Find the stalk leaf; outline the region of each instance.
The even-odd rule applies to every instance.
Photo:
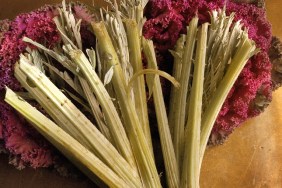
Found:
[[[154,103],[157,117],[158,127],[161,143],[162,151],[165,165],[167,181],[168,187],[172,188],[179,187],[180,181],[179,174],[179,170],[173,146],[172,138],[170,132],[167,115],[166,110],[160,79],[158,75],[156,75],[154,80],[153,95]],[[148,63],[148,67],[156,70],[158,69],[157,64],[153,42],[150,40],[146,40],[144,37],[142,41],[142,46]]]
[[[234,19],[234,13],[230,14],[231,15],[226,17],[225,10],[220,10],[218,11],[212,11],[211,18],[212,21],[209,30],[209,35],[207,51],[208,56],[206,69],[205,71],[206,73],[204,94],[203,111],[205,111],[207,106],[209,106],[210,101],[212,100],[212,96],[216,90],[225,73],[228,66],[237,49],[238,42],[239,42],[243,32],[242,28],[242,24],[238,21],[233,24],[233,27],[231,27],[232,22]]]
[[[127,34],[124,27],[123,21],[121,18],[121,13],[118,9],[118,6],[116,2],[114,2],[115,9],[113,10],[116,12],[112,13],[106,12],[106,15],[104,19],[105,21],[105,27],[106,27],[110,37],[115,50],[118,56],[119,61],[121,67],[124,74],[125,82],[127,83],[130,79],[133,73],[132,66],[130,63],[129,53],[128,42]]]
[[[255,54],[257,50],[253,41],[249,39],[247,34],[245,31],[242,36],[239,44],[237,49],[238,49],[231,62],[227,70],[227,71],[213,96],[211,102],[207,108],[203,116],[201,129],[200,150],[200,164],[202,162],[206,146],[213,126],[219,112],[230,90],[237,79],[240,73],[244,67],[247,61],[251,56]]]
[[[71,29],[71,27],[64,27],[64,22],[70,22],[69,20],[62,16],[54,18],[54,19],[57,26],[65,44],[63,48],[66,52],[73,51],[72,55],[77,56],[74,54],[80,54],[77,59],[73,57],[73,62],[61,52],[55,52],[46,48],[42,45],[28,38],[24,38],[23,40],[32,44],[36,46],[44,51],[49,55],[54,58],[60,63],[71,71],[74,69],[76,70],[75,75],[79,77],[85,76],[85,78],[89,83],[91,88],[95,94],[100,104],[105,115],[105,118],[111,133],[111,137],[114,142],[114,144],[123,157],[128,161],[133,168],[136,168],[135,162],[129,142],[121,121],[117,112],[113,104],[109,95],[100,79],[97,75],[91,64],[85,55],[76,47],[74,43],[78,43],[81,41],[71,41],[76,39],[80,37],[73,37],[72,33],[73,31],[76,35],[80,35]],[[60,11],[62,15],[66,10],[65,9]],[[89,93],[89,91],[87,90],[83,92]],[[69,24],[74,26],[74,23]],[[91,104],[92,107],[96,104]],[[67,37],[70,35],[71,39]],[[71,22],[75,22],[73,19]],[[85,86],[84,89],[88,89]],[[91,102],[93,100],[87,100]],[[93,60],[93,57],[90,59]],[[82,71],[79,70],[82,69]]]
[[[188,118],[187,123],[185,129],[185,139],[183,163],[182,169],[181,180],[181,187],[199,188],[200,172],[199,166],[200,148],[200,135],[202,112],[202,101],[204,81],[204,77],[206,58],[207,36],[208,26],[207,22],[200,27],[197,39],[196,59],[194,65],[193,80],[189,103]]]
[[[77,68],[72,66],[72,65],[70,61],[65,55],[61,54],[60,53],[53,50],[51,50],[40,44],[27,37],[23,37],[22,41],[29,43],[37,47],[45,52],[50,56],[59,62],[66,68],[70,71],[75,75],[78,75]]]
[[[114,140],[112,138],[110,131],[105,123],[104,117],[102,111],[101,111],[99,103],[93,93],[90,87],[87,82],[84,78],[79,77],[80,84],[83,89],[85,95],[90,106],[91,110],[91,111],[98,125],[99,129],[104,136],[116,147]]]
[[[170,110],[175,110],[173,121],[171,126],[175,127],[174,128],[173,133],[174,133],[173,140],[176,157],[179,166],[182,166],[182,159],[184,144],[184,129],[186,113],[186,102],[187,98],[189,81],[190,77],[190,71],[193,59],[193,56],[197,31],[198,18],[196,17],[191,21],[187,30],[186,42],[183,54],[183,60],[182,64],[180,80],[179,79],[180,84],[180,88],[177,93],[178,94],[174,95],[175,99],[175,106],[172,107],[176,109],[172,109]]]
[[[88,82],[96,97],[100,104],[110,131],[115,144],[121,153],[130,164],[131,166],[135,168],[135,163],[131,148],[128,139],[121,121],[114,105],[111,98],[105,88],[102,82],[96,73],[92,68],[91,64],[85,55],[81,50],[74,49],[69,45],[65,45],[64,49],[70,56],[74,63],[78,66]]]
[[[147,98],[146,97],[145,83],[144,76],[142,75],[137,78],[133,87],[134,96],[135,104],[136,111],[139,115],[140,122],[147,141],[152,152],[153,154],[153,149],[150,128],[148,114]],[[143,66],[141,54],[141,47],[140,36],[138,26],[135,20],[131,19],[125,19],[124,21],[127,33],[129,52],[129,59],[131,64],[133,68],[133,73],[135,74],[143,70]]]
[[[176,44],[175,51],[171,51],[172,54],[174,58],[173,68],[172,75],[177,81],[179,81],[181,77],[182,58],[183,55],[184,45],[186,37],[185,35],[181,35]],[[176,105],[176,96],[179,88],[173,87],[171,87],[170,99],[169,108],[169,113],[168,118],[170,129],[171,135],[173,135],[175,118],[175,114],[176,108],[173,107]]]
[[[73,89],[79,94],[81,95],[79,96],[85,97],[83,92],[81,86],[75,83],[74,79],[71,78],[69,74],[65,71],[65,72],[60,71],[54,66],[49,63],[44,63],[51,71],[55,73],[64,81]]]
[[[75,77],[79,82],[90,106],[93,114],[97,123],[99,128],[105,137],[115,145],[119,150],[123,154],[124,154],[126,159],[130,159],[130,155],[127,156],[126,149],[130,148],[129,147],[129,143],[126,143],[127,139],[125,136],[125,138],[121,137],[126,134],[117,135],[120,137],[118,139],[115,135],[120,133],[116,132],[119,125],[122,130],[122,126],[117,121],[117,125],[116,129],[111,129],[114,138],[113,140],[108,128],[105,124],[103,118],[99,113],[101,113],[100,106],[99,108],[99,103],[93,93],[90,87],[85,79],[81,75]],[[60,33],[62,38],[65,45],[69,45],[73,48],[82,50],[82,43],[80,31],[81,20],[76,20],[74,15],[72,12],[71,6],[69,4],[69,11],[64,0],[62,3],[62,8],[59,9],[60,16],[54,18],[54,21]],[[92,49],[87,49],[86,52],[89,58],[89,61],[91,65],[93,70],[95,70],[96,64],[96,52]],[[79,70],[79,66],[76,65],[71,62],[70,64],[74,67],[77,67],[77,70]],[[121,144],[124,144],[125,150],[121,149]],[[134,164],[132,159],[131,161],[133,165]],[[118,140],[118,143],[114,142]],[[126,142],[121,142],[124,140]],[[110,81],[105,81],[108,82]]]
[[[28,92],[40,105],[48,114],[63,130],[69,134],[74,138],[80,142],[83,146],[87,148],[91,148],[91,147],[89,143],[85,137],[77,132],[75,128],[72,124],[68,118],[67,119],[55,104],[47,97],[46,96],[38,87],[30,86],[27,81],[28,77],[26,75],[19,67],[19,63],[16,63],[14,70],[14,72],[15,76],[20,83]]]
[[[85,116],[82,112],[77,109],[72,103],[51,81],[41,72],[26,59],[25,56],[21,55],[19,66],[20,70],[24,72],[28,79],[30,79],[35,85],[39,89],[45,94],[45,98],[48,97],[52,102],[69,121],[77,133],[84,136],[89,146],[89,150],[96,154],[96,155],[125,180],[130,182],[137,187],[139,187],[140,183],[138,175],[134,169],[130,166],[118,152],[109,142],[97,129]]]
[[[92,23],[92,27],[97,38],[102,53],[109,57],[106,62],[110,66],[114,65],[114,75],[112,79],[113,86],[116,93],[117,99],[119,103],[122,115],[124,119],[124,124],[128,134],[132,148],[137,164],[139,171],[145,187],[161,187],[161,186],[158,174],[151,150],[142,129],[142,126],[140,122],[133,103],[132,99],[128,96],[126,91],[127,87],[126,80],[123,73],[118,57],[108,33],[105,26],[103,22],[97,23]]]
[[[114,66],[111,66],[109,70],[106,72],[104,80],[104,85],[106,85],[110,83],[114,73],[114,69],[113,71]]]
[[[132,77],[128,84],[128,89],[129,87],[128,91],[136,81],[141,75],[147,75],[147,77],[151,75],[156,76],[156,75],[161,76],[171,82],[171,83],[175,88],[179,88],[180,86],[176,79],[167,73],[163,71],[157,69],[150,68],[141,70],[140,71],[135,73]],[[154,84],[153,82],[152,84],[151,89],[153,88]]]
[[[6,92],[5,101],[8,103],[27,119],[35,128],[55,146],[70,160],[81,170],[93,181],[96,181],[97,176],[109,186],[118,188],[123,187],[130,187],[135,185],[127,182],[122,179],[114,172],[108,167],[96,156],[88,150],[76,140],[59,127],[49,119],[17,95],[10,89],[6,88]]]

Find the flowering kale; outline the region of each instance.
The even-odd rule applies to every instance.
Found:
[[[198,15],[201,22],[209,21],[210,17],[209,14],[212,10],[217,9],[226,5],[227,15],[235,11],[235,21],[240,20],[248,30],[249,37],[255,41],[258,48],[260,48],[260,52],[249,61],[238,79],[224,104],[215,124],[213,131],[213,137],[216,141],[223,138],[232,132],[234,128],[247,119],[257,115],[267,106],[271,99],[272,86],[271,75],[271,63],[268,56],[268,51],[270,47],[272,37],[270,24],[266,19],[265,10],[254,5],[243,3],[238,3],[222,0],[199,0],[195,1],[189,0],[163,0],[161,1],[150,1],[145,13],[148,19],[144,26],[144,37],[154,40],[158,54],[159,61],[161,68],[170,66],[162,64],[173,64],[167,49],[172,49],[181,33],[185,33],[187,23],[189,23],[193,16]]]
[[[54,161],[54,156],[49,144],[49,143],[42,139],[38,132],[33,129],[28,124],[23,118],[19,116],[6,104],[1,101],[1,117],[3,124],[2,137],[5,141],[5,146],[9,152],[13,155],[13,163],[19,168],[23,168],[25,164],[29,164],[31,166],[35,168],[40,167],[46,167],[51,165]]]
[[[14,76],[14,65],[20,54],[26,49],[27,45],[21,39],[26,36],[49,46],[53,45],[60,40],[56,27],[52,19],[54,16],[54,7],[47,6],[36,11],[26,14],[22,14],[18,16],[11,22],[1,23],[1,29],[5,23],[5,31],[1,31],[3,37],[0,46],[0,93],[4,93],[4,87],[7,86],[17,91],[22,90],[20,85]],[[15,164],[19,168],[23,168],[26,163],[33,167],[47,167],[53,163],[52,152],[48,143],[34,130],[28,126],[28,123],[15,113],[13,109],[1,100],[0,105],[0,132],[0,138],[4,140],[4,147],[11,153],[12,157],[11,163]]]

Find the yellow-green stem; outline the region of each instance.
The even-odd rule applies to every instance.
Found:
[[[69,44],[63,48],[70,56],[74,63],[76,63],[79,68],[85,77],[98,100],[104,113],[106,121],[111,132],[111,137],[113,138],[114,142],[118,149],[118,150],[133,168],[137,170],[133,154],[130,145],[129,141],[121,121],[117,111],[115,107],[111,98],[105,88],[102,82],[91,65],[89,61],[85,55],[81,50],[77,50],[73,49]]]
[[[91,179],[95,182],[97,181],[96,178],[99,177],[103,181],[109,186],[118,188],[123,187],[130,187],[135,185],[128,182],[126,182],[123,180],[92,153],[83,146],[76,140],[59,127],[49,119],[21,98],[14,93],[14,92],[7,88],[6,91],[5,101],[8,103],[27,119],[35,128],[38,131],[44,136],[66,156],[70,160]]]
[[[125,80],[118,57],[111,40],[109,36],[104,23],[100,22],[98,23],[92,23],[92,27],[96,36],[98,40],[98,44],[100,48],[102,53],[106,58],[106,63],[108,63],[109,67],[114,66],[114,73],[112,81],[121,110],[122,115],[124,119],[125,125],[131,144],[137,163],[138,168],[145,187],[152,187],[156,188],[161,187],[160,181],[154,160],[152,152],[147,141],[133,103],[132,99],[128,95],[126,91],[127,87]]]
[[[173,137],[175,153],[176,153],[176,158],[179,166],[182,166],[182,162],[184,143],[184,131],[186,112],[186,103],[188,92],[188,88],[190,77],[190,71],[193,59],[193,56],[197,31],[198,19],[199,18],[195,17],[191,21],[187,30],[186,42],[184,50],[180,80],[180,88],[174,97],[176,98],[175,100],[175,104],[174,108],[175,108],[174,118],[171,118],[175,121],[171,125],[174,126],[174,132],[173,130],[174,135]]]
[[[79,141],[83,146],[89,149],[91,146],[86,138],[76,130],[77,129],[73,126],[71,121],[67,118],[64,115],[56,105],[54,105],[50,99],[37,87],[33,87],[29,85],[27,81],[28,79],[24,72],[21,71],[19,67],[19,63],[16,63],[14,70],[14,72],[15,76],[20,83],[22,87],[24,87],[28,92],[41,106],[56,123],[59,126],[65,131],[69,134],[75,139]]]
[[[202,112],[202,102],[204,82],[204,77],[206,58],[207,35],[208,27],[208,23],[206,23],[201,26],[198,34],[197,41],[196,57],[194,65],[193,80],[189,103],[188,114],[188,118],[187,123],[185,129],[185,139],[183,163],[182,169],[181,180],[181,187],[199,188],[200,173],[199,171],[200,143],[200,135]]]
[[[71,123],[71,127],[72,125],[78,133],[83,135],[89,144],[90,146],[89,150],[94,153],[124,179],[131,182],[138,188],[140,184],[139,178],[137,173],[126,161],[110,143],[86,117],[57,87],[36,67],[33,65],[22,55],[20,59],[19,67],[21,71],[23,71],[30,81],[48,97],[52,102]]]
[[[161,144],[164,161],[165,165],[166,173],[166,177],[167,183],[169,188],[175,188],[179,187],[180,181],[179,174],[179,170],[174,150],[167,117],[166,108],[163,95],[162,88],[159,75],[155,75],[154,81],[153,92],[153,97],[155,108],[156,113]],[[147,40],[143,37],[142,44],[143,50],[145,54],[146,58],[148,62],[148,67],[153,69],[158,70],[157,62],[154,48],[152,40]]]
[[[223,78],[213,96],[211,102],[207,108],[203,116],[201,129],[200,152],[200,164],[201,164],[211,131],[216,119],[219,112],[230,90],[237,79],[240,73],[244,67],[247,61],[254,53],[256,49],[255,45],[253,41],[249,39],[247,33],[243,33],[243,37],[238,45],[237,51],[228,68],[226,73]]]
[[[100,110],[100,107],[90,87],[87,82],[84,78],[79,77],[80,84],[82,88],[88,102],[90,106],[93,116],[94,116],[97,123],[97,125],[102,134],[115,146],[116,146],[115,142],[112,139],[112,137],[108,128],[107,125],[106,125]]]
[[[185,35],[181,35],[177,42],[175,49],[175,51],[172,51],[172,55],[174,56],[174,60],[173,67],[172,76],[178,81],[180,80],[181,74],[182,61],[183,51],[185,41],[186,37]],[[174,121],[176,108],[174,108],[174,106],[176,102],[176,94],[178,91],[180,89],[173,86],[171,86],[170,100],[169,107],[169,113],[168,118],[171,134],[172,135],[173,135],[174,125],[175,119]]]
[[[153,151],[150,128],[149,124],[148,111],[147,100],[146,96],[145,83],[144,76],[140,75],[136,80],[134,83],[133,90],[134,94],[135,104],[136,111],[139,115],[140,122],[147,141],[153,153]],[[135,74],[143,69],[141,50],[140,34],[136,21],[132,19],[125,19],[124,22],[126,27],[128,43],[129,53],[130,62],[133,68],[134,74]]]

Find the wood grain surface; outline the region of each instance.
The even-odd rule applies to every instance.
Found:
[[[208,188],[278,188],[282,187],[282,88],[273,93],[273,101],[263,114],[246,122],[233,133],[223,145],[211,148],[206,151],[201,177],[201,187]],[[272,25],[273,34],[282,39],[282,10],[282,0],[266,0],[266,5],[268,18]]]
[[[201,178],[201,187],[206,188],[259,188],[263,187],[268,188],[277,188],[282,187],[282,89],[278,89],[273,95],[273,102],[261,116],[252,119],[248,121],[235,131],[223,145],[208,149],[205,156]],[[80,180],[64,178],[51,170],[47,169],[39,169],[35,170],[29,168],[19,171],[10,166],[6,155],[0,155],[0,188],[7,188],[86,188],[95,187],[88,179]],[[45,4],[56,3],[61,0],[0,0],[0,19],[8,18],[12,18],[21,12],[26,12],[32,10]],[[268,18],[272,24],[273,34],[282,39],[282,0],[266,0]],[[91,3],[91,0],[85,0],[81,2]]]

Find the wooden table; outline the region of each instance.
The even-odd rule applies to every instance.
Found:
[[[273,101],[263,114],[246,122],[234,132],[226,142],[221,146],[208,149],[205,156],[201,179],[201,187],[214,188],[242,188],[265,187],[270,188],[275,187],[282,187],[282,88],[273,93]],[[281,20],[282,16],[282,0],[266,0],[266,3],[268,18],[272,24],[273,34],[282,39],[282,24]]]
[[[273,101],[266,111],[259,117],[251,119],[238,128],[223,145],[208,149],[205,156],[201,178],[201,187],[212,188],[232,188],[245,187],[243,188],[264,187],[282,187],[282,94],[282,89],[278,89],[273,96]],[[67,179],[59,176],[55,173],[46,169],[40,169],[36,170],[30,169],[26,169],[19,171],[7,164],[8,158],[4,155],[0,155],[0,188],[46,188],[50,187],[55,188],[87,188],[93,187],[92,183],[86,180],[79,181],[72,179]],[[0,5],[0,19],[7,18],[11,18],[21,11],[24,12],[34,9],[46,3],[60,2],[60,0],[43,0],[39,1],[29,0],[21,1],[13,0],[7,1],[1,0]],[[273,31],[274,35],[279,36],[282,40],[282,26],[281,22],[282,18],[282,0],[266,0],[268,17],[273,26]],[[92,2],[90,0],[83,2]]]

